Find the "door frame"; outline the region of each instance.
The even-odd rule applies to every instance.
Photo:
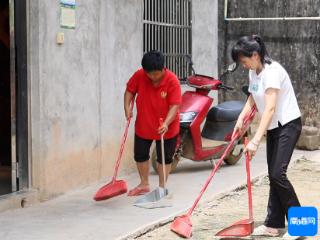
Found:
[[[9,0],[10,22],[10,45],[11,79],[11,146],[12,151],[11,155],[12,159],[12,190],[13,192],[26,189],[29,187],[29,172],[28,149],[28,83],[27,38],[27,1],[13,0]]]

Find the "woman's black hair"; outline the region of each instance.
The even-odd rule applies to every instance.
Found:
[[[164,66],[164,57],[162,53],[162,52],[154,50],[144,54],[141,65],[146,72],[159,71],[163,70]]]
[[[238,62],[240,56],[251,57],[255,51],[259,54],[261,61],[262,64],[271,64],[272,60],[269,56],[264,43],[261,37],[257,35],[253,35],[251,36],[245,36],[241,37],[233,47],[231,53],[231,54],[233,61]]]

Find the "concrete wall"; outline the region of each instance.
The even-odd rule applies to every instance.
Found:
[[[214,77],[218,77],[218,13],[218,5],[217,1],[205,0],[193,0],[192,3],[192,51],[194,66],[196,73],[210,76]],[[210,95],[212,97],[217,101],[217,92],[211,92]]]
[[[77,0],[76,17],[76,30],[65,30],[60,28],[59,23],[60,14],[58,0],[29,0],[29,40],[30,124],[30,142],[32,187],[40,190],[41,199],[50,198],[70,190],[111,176],[120,145],[120,139],[123,133],[125,122],[123,110],[123,94],[127,80],[135,70],[139,67],[143,51],[142,40],[143,34],[142,27],[143,0],[111,0],[107,1],[99,0]],[[217,76],[217,2],[208,0],[204,1],[193,0],[193,56],[197,73]],[[133,158],[133,125],[130,130],[123,161],[121,165],[122,175],[135,170]],[[55,43],[56,34],[60,31],[65,33],[65,43],[60,46]]]
[[[268,50],[272,58],[280,63],[285,67],[289,74],[296,92],[300,107],[303,113],[303,121],[308,125],[320,125],[320,106],[318,103],[320,95],[318,88],[320,81],[320,40],[319,36],[320,28],[320,21],[301,20],[299,21],[260,21],[238,22],[228,22],[224,21],[223,14],[224,0],[219,0],[219,59],[221,64],[225,64],[231,62],[230,53],[232,47],[240,36],[244,35],[257,34],[261,35],[265,41]],[[292,1],[288,0],[278,1],[272,0],[268,1],[246,0],[229,0],[228,17],[276,17],[285,16],[289,17],[310,16],[320,16],[320,0],[306,0],[300,1],[296,0]],[[227,79],[227,83],[234,86],[238,89],[248,81],[247,71],[241,68],[237,72],[231,75]],[[237,92],[224,94],[224,99],[245,99],[242,93]]]
[[[122,97],[126,82],[135,69],[139,67],[142,54],[142,0],[133,1],[117,0],[111,1],[77,0],[76,17],[77,26],[75,30],[64,30],[60,28],[59,23],[60,14],[58,1],[52,0],[45,1],[29,0],[30,17],[29,21],[30,77],[31,132],[32,156],[32,187],[40,189],[42,198],[50,197],[89,183],[100,180],[103,176],[110,175],[115,161],[125,123]],[[65,33],[65,43],[60,46],[55,43],[56,33],[60,31]],[[130,150],[123,165],[130,169]],[[128,142],[127,149],[132,148],[132,141]]]

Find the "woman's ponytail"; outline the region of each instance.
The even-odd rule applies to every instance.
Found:
[[[264,43],[261,37],[257,35],[253,35],[251,36],[245,36],[241,37],[233,48],[231,53],[232,57],[235,62],[238,62],[239,58],[239,56],[251,57],[255,51],[259,54],[262,64],[271,64],[272,60],[269,55],[267,51]]]
[[[260,46],[260,57],[263,59],[261,59],[263,63],[266,63],[271,64],[272,60],[269,56],[268,52],[267,51],[264,43],[262,39],[259,35],[252,35],[252,37]]]

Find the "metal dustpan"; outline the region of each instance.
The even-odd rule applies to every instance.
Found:
[[[150,209],[155,208],[159,208],[170,207],[173,205],[172,202],[173,198],[171,193],[170,195],[168,189],[159,187],[154,190],[153,191],[146,194],[141,198],[137,200],[134,204],[134,206]]]
[[[141,198],[136,201],[133,205],[138,207],[151,209],[152,208],[158,208],[171,207],[172,205],[172,199],[173,197],[171,193],[170,195],[168,190],[165,186],[166,180],[165,161],[164,150],[164,144],[163,133],[161,136],[161,148],[162,164],[163,168],[164,184],[164,188],[160,187],[157,188],[151,192],[146,194]],[[161,120],[160,121],[160,125],[162,125]]]

